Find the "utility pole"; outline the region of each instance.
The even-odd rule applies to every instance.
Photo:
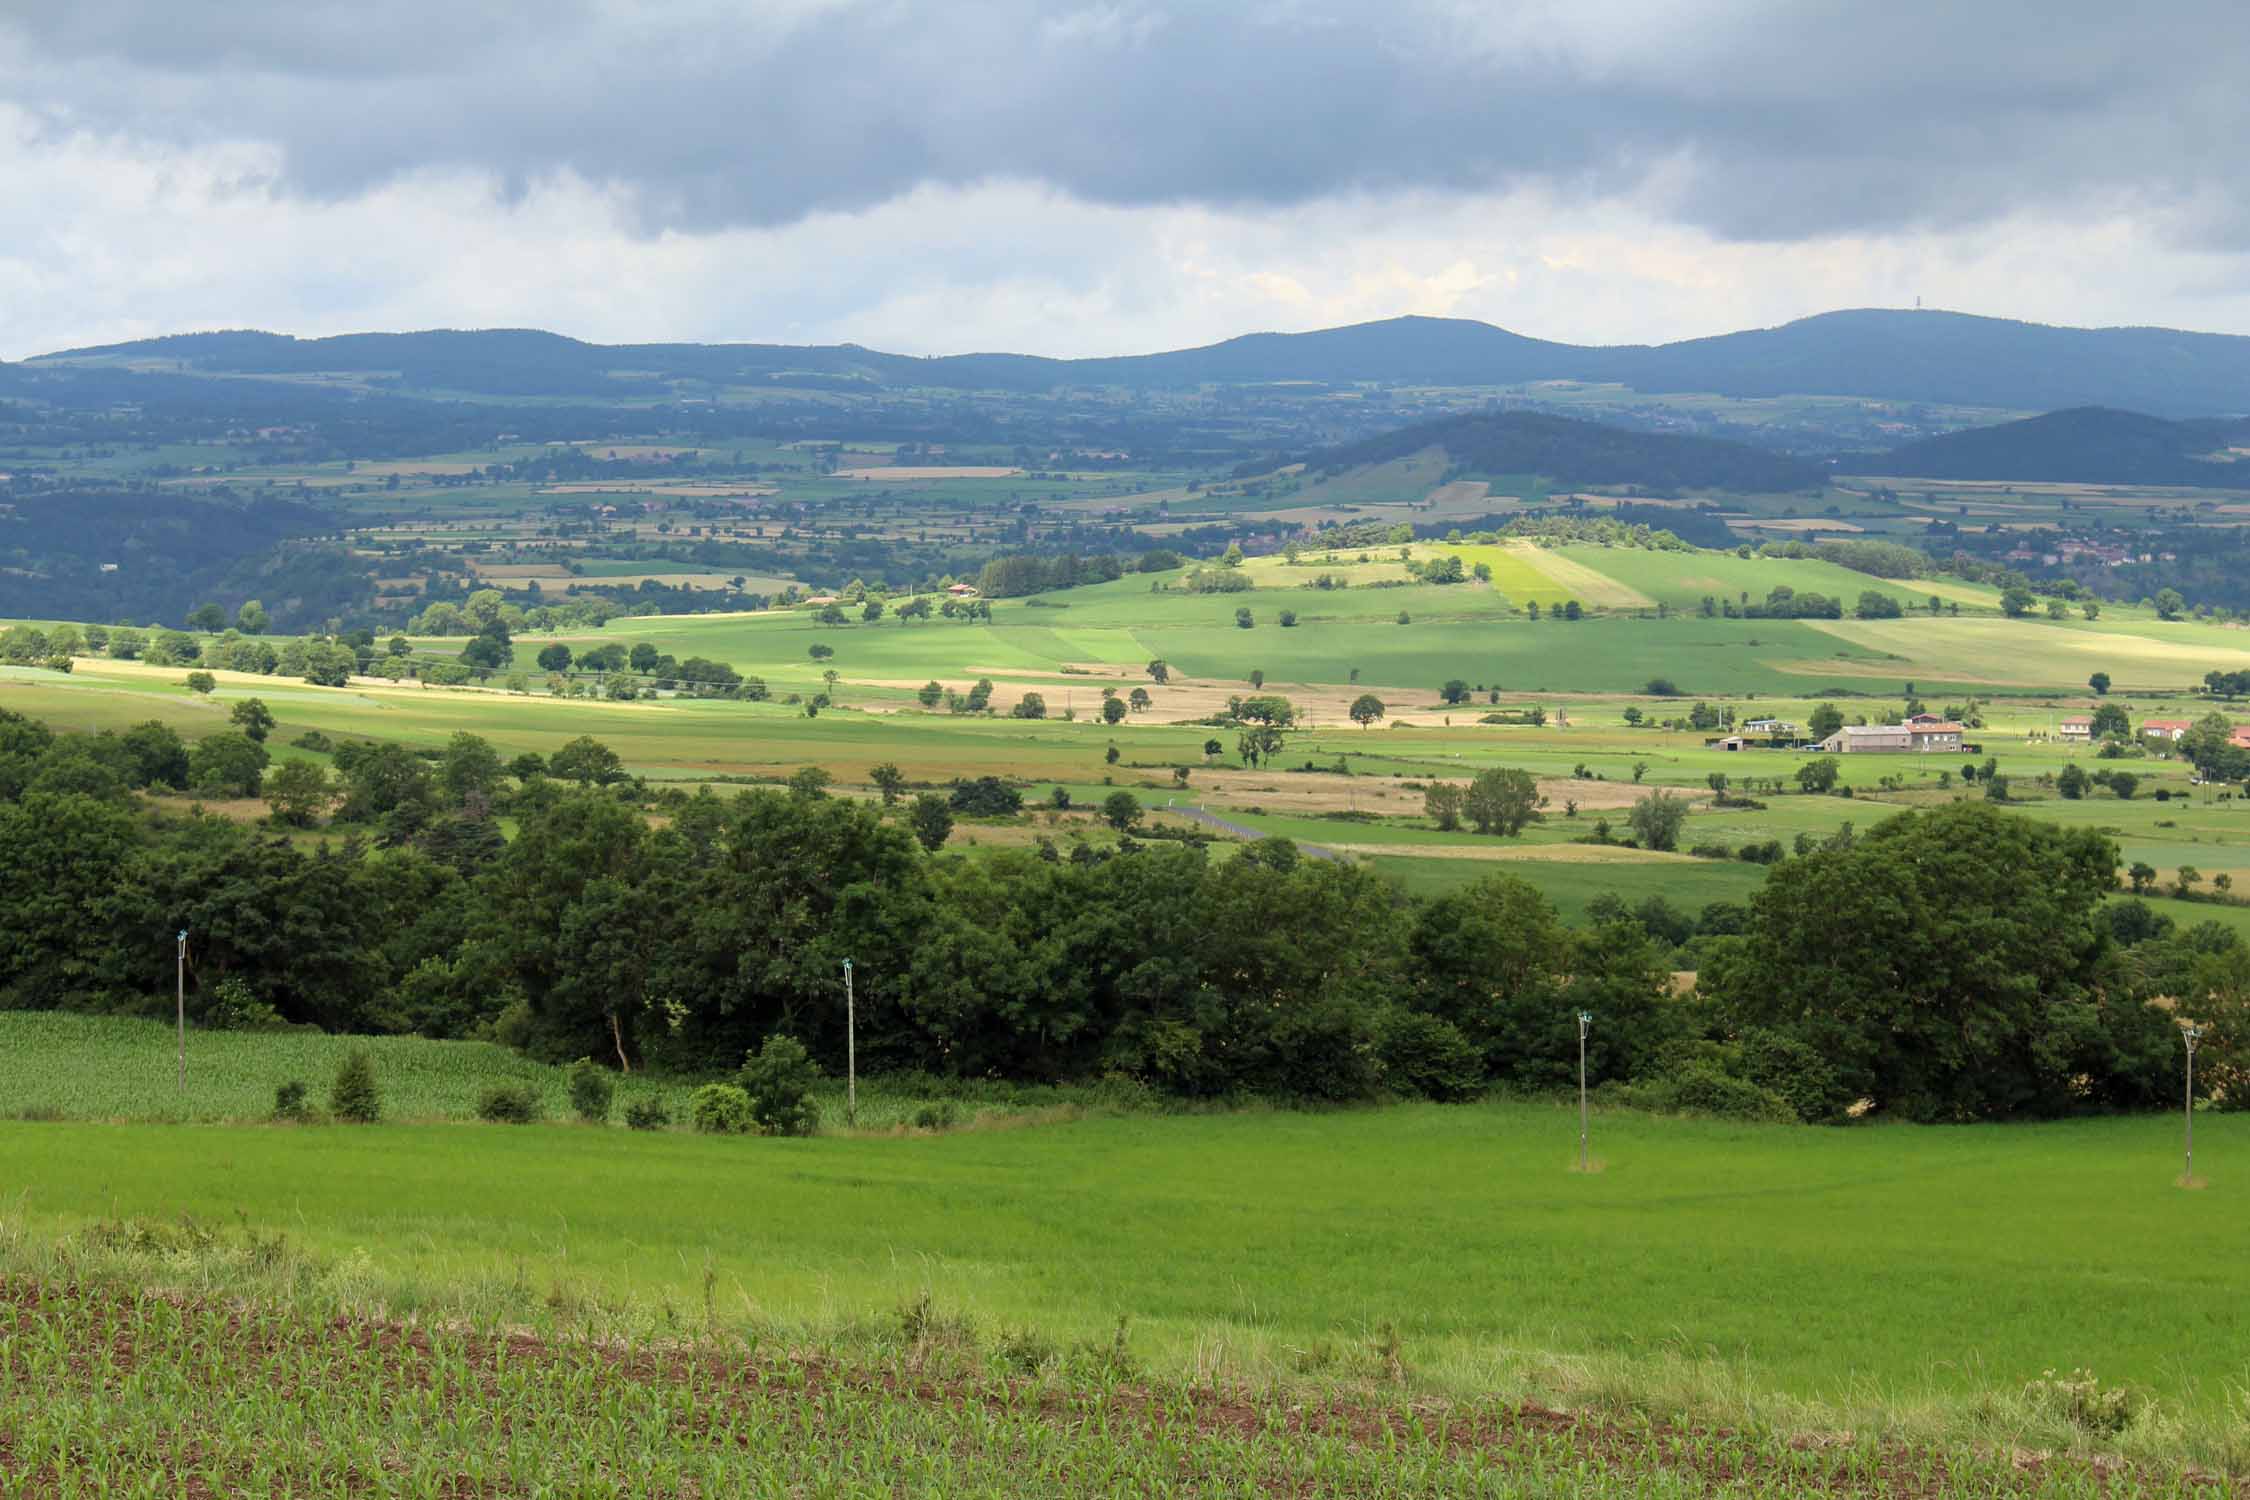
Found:
[[[1588,1034],[1593,1017],[1590,1012],[1580,1011],[1578,1015],[1580,1106],[1581,1123],[1580,1144],[1580,1169],[1583,1174],[1590,1170],[1588,1151],[1588,1116],[1586,1055]]]
[[[2191,1023],[2182,1030],[2186,1056],[2186,1080],[2184,1110],[2185,1136],[2185,1171],[2183,1177],[2183,1186],[2193,1186],[2193,1070],[2195,1053],[2202,1034],[2202,1027]]]
[[[847,997],[847,1127],[856,1128],[856,1013],[853,982],[854,961],[846,957],[842,965]]]
[[[180,1018],[180,1093],[187,1093],[187,930],[183,926],[180,930],[180,950],[176,959],[176,972],[173,976],[173,1003],[177,1004]]]

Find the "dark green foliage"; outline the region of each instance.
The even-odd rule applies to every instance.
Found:
[[[803,1045],[790,1036],[778,1035],[769,1036],[758,1051],[748,1056],[737,1078],[742,1090],[749,1097],[751,1118],[762,1133],[795,1136],[813,1134],[818,1125],[818,1109],[812,1095],[821,1073]]]
[[[274,1118],[279,1121],[300,1122],[310,1118],[309,1093],[308,1087],[302,1080],[289,1080],[276,1087]]]
[[[597,1125],[606,1124],[610,1115],[614,1091],[614,1081],[608,1069],[596,1064],[589,1058],[582,1057],[572,1064],[565,1077],[573,1110],[583,1122]]]
[[[696,1132],[710,1134],[745,1134],[753,1128],[754,1120],[750,1096],[743,1088],[729,1084],[714,1083],[702,1086],[691,1095],[688,1108],[690,1121]]]
[[[915,839],[926,851],[934,853],[946,843],[954,823],[953,813],[947,799],[931,792],[916,795],[910,810],[909,818]]]
[[[2101,834],[2031,822],[1976,803],[1896,816],[1847,846],[1826,848],[1785,866],[1753,900],[1750,931],[1708,965],[1704,985],[1740,1024],[1783,1032],[1810,1046],[1836,1070],[1839,1088],[1913,1120],[1956,1120],[2061,1113],[2087,1089],[2139,1091],[2140,1060],[2106,1040],[2136,1033],[2142,1020],[2099,984],[2105,937],[2093,915],[2113,887],[2118,851]]]
[[[622,1116],[628,1128],[643,1131],[658,1130],[668,1127],[672,1117],[660,1096],[641,1096],[628,1101]]]
[[[373,1124],[381,1118],[382,1099],[372,1060],[364,1049],[354,1049],[340,1066],[331,1090],[330,1113],[339,1121],[356,1124]]]
[[[1381,1034],[1381,1056],[1386,1084],[1399,1092],[1417,1094],[1445,1102],[1469,1099],[1482,1092],[1486,1085],[1484,1061],[1478,1048],[1453,1023],[1426,1013],[1401,1011],[1387,1019]]]
[[[488,1123],[535,1124],[542,1116],[541,1104],[535,1092],[526,1084],[502,1082],[489,1085],[480,1094],[476,1108],[477,1116]]]
[[[996,777],[984,776],[957,784],[948,801],[954,811],[974,816],[1014,816],[1022,810],[1022,793]]]

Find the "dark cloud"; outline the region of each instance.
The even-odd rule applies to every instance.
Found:
[[[810,0],[742,6],[692,0],[553,0],[541,5],[311,0],[17,0],[0,19],[0,92],[50,123],[187,143],[253,139],[280,148],[285,191],[338,198],[425,168],[487,171],[513,191],[565,172],[618,188],[645,230],[780,224],[884,201],[921,184],[1033,181],[1094,203],[1283,206],[1353,192],[1485,192],[1534,184],[1563,197],[1621,197],[1730,238],[1789,240],[1822,233],[1964,226],[2019,211],[2132,208],[2217,247],[2250,245],[2228,186],[2250,114],[2239,71],[2250,50],[2250,7],[2236,0],[2122,6],[2070,0],[1714,0],[1700,8],[1649,0],[1501,5],[1431,0],[1177,0],[1074,6],[1015,0]]]

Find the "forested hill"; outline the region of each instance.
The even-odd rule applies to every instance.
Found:
[[[1722,490],[1766,493],[1815,488],[1823,482],[1826,472],[1818,465],[1716,439],[1636,432],[1605,425],[1523,411],[1493,411],[1467,414],[1416,425],[1311,456],[1307,468],[1329,475],[1405,457],[1432,447],[1444,448],[1456,469],[1487,476],[1536,474],[1564,487],[1625,485],[1668,490]]]
[[[1962,431],[1909,444],[1886,453],[1856,457],[1846,466],[1870,474],[1943,479],[2250,487],[2250,460],[2226,457],[2230,448],[2250,446],[2250,421],[2170,421],[2134,412],[2098,407],[2079,407],[2011,423]]]
[[[1819,394],[2029,410],[2105,404],[2180,418],[2250,413],[2250,338],[2149,328],[2067,328],[1944,312],[1867,309],[1826,313],[1783,325],[1661,345],[1584,346],[1534,339],[1471,320],[1405,317],[1302,333],[1253,333],[1199,348],[1138,355],[1064,360],[999,352],[916,358],[851,345],[689,344],[598,345],[534,330],[438,331],[306,339],[256,332],[188,334],[64,352],[34,362],[125,363],[189,374],[351,375],[394,388],[490,396],[637,396],[698,385],[878,390],[917,387],[1030,392],[1073,386],[1160,388],[1283,382],[1511,385],[1550,380],[1610,382],[1649,392],[1694,391],[1741,397]]]

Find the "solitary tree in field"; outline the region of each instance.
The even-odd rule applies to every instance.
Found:
[[[1383,719],[1386,714],[1386,706],[1380,698],[1371,693],[1363,693],[1354,700],[1349,709],[1349,716],[1363,728],[1370,727],[1373,722]]]
[[[833,783],[833,775],[824,768],[813,764],[800,768],[788,778],[787,784],[792,795],[802,799],[813,800],[827,796],[826,788]]]
[[[1470,695],[1470,687],[1463,679],[1455,678],[1444,683],[1440,690],[1441,700],[1450,705],[1456,705],[1468,702]]]
[[[2089,686],[2096,695],[2105,695],[2109,692],[2112,681],[2111,675],[2103,671],[2095,671],[2089,678]]]
[[[1124,720],[1128,711],[1124,702],[1116,697],[1108,697],[1103,700],[1101,713],[1105,722],[1112,725]]]
[[[871,769],[869,774],[871,783],[878,788],[883,805],[890,806],[895,804],[906,779],[895,763],[886,762],[877,765]]]
[[[1203,747],[1203,753],[1207,761],[1214,759],[1223,753],[1223,745],[1221,741],[1215,738],[1205,740]]]
[[[1424,790],[1425,812],[1441,831],[1455,831],[1460,825],[1464,794],[1462,788],[1452,783],[1432,781]]]
[[[1129,833],[1141,818],[1143,810],[1140,803],[1130,792],[1119,790],[1107,795],[1102,806],[1102,818],[1121,834]]]
[[[1686,800],[1660,787],[1638,801],[1629,815],[1629,823],[1644,848],[1663,851],[1675,850],[1687,811]]]
[[[1168,684],[1169,674],[1168,664],[1161,659],[1154,659],[1149,662],[1146,669],[1147,675],[1153,680],[1160,685]]]
[[[1265,675],[1262,669],[1253,669],[1249,675],[1248,680],[1254,689],[1262,689],[1265,681]]]
[[[1470,783],[1461,809],[1478,832],[1513,837],[1531,822],[1539,819],[1542,800],[1531,772],[1516,768],[1493,768],[1481,773]]]
[[[915,798],[910,815],[910,821],[915,837],[925,850],[933,853],[945,844],[953,827],[953,815],[945,797],[932,793],[921,793]]]
[[[1142,712],[1151,707],[1153,699],[1145,688],[1136,686],[1131,692],[1128,699],[1130,707],[1133,712]]]
[[[1246,630],[1254,627],[1254,618],[1251,610],[1247,607],[1238,607],[1235,612],[1235,623],[1237,627]]]
[[[917,699],[925,709],[935,709],[944,696],[945,690],[943,685],[932,679],[917,691]]]
[[[230,720],[240,731],[253,740],[262,743],[275,726],[275,717],[260,698],[250,697],[236,703],[230,713]]]

